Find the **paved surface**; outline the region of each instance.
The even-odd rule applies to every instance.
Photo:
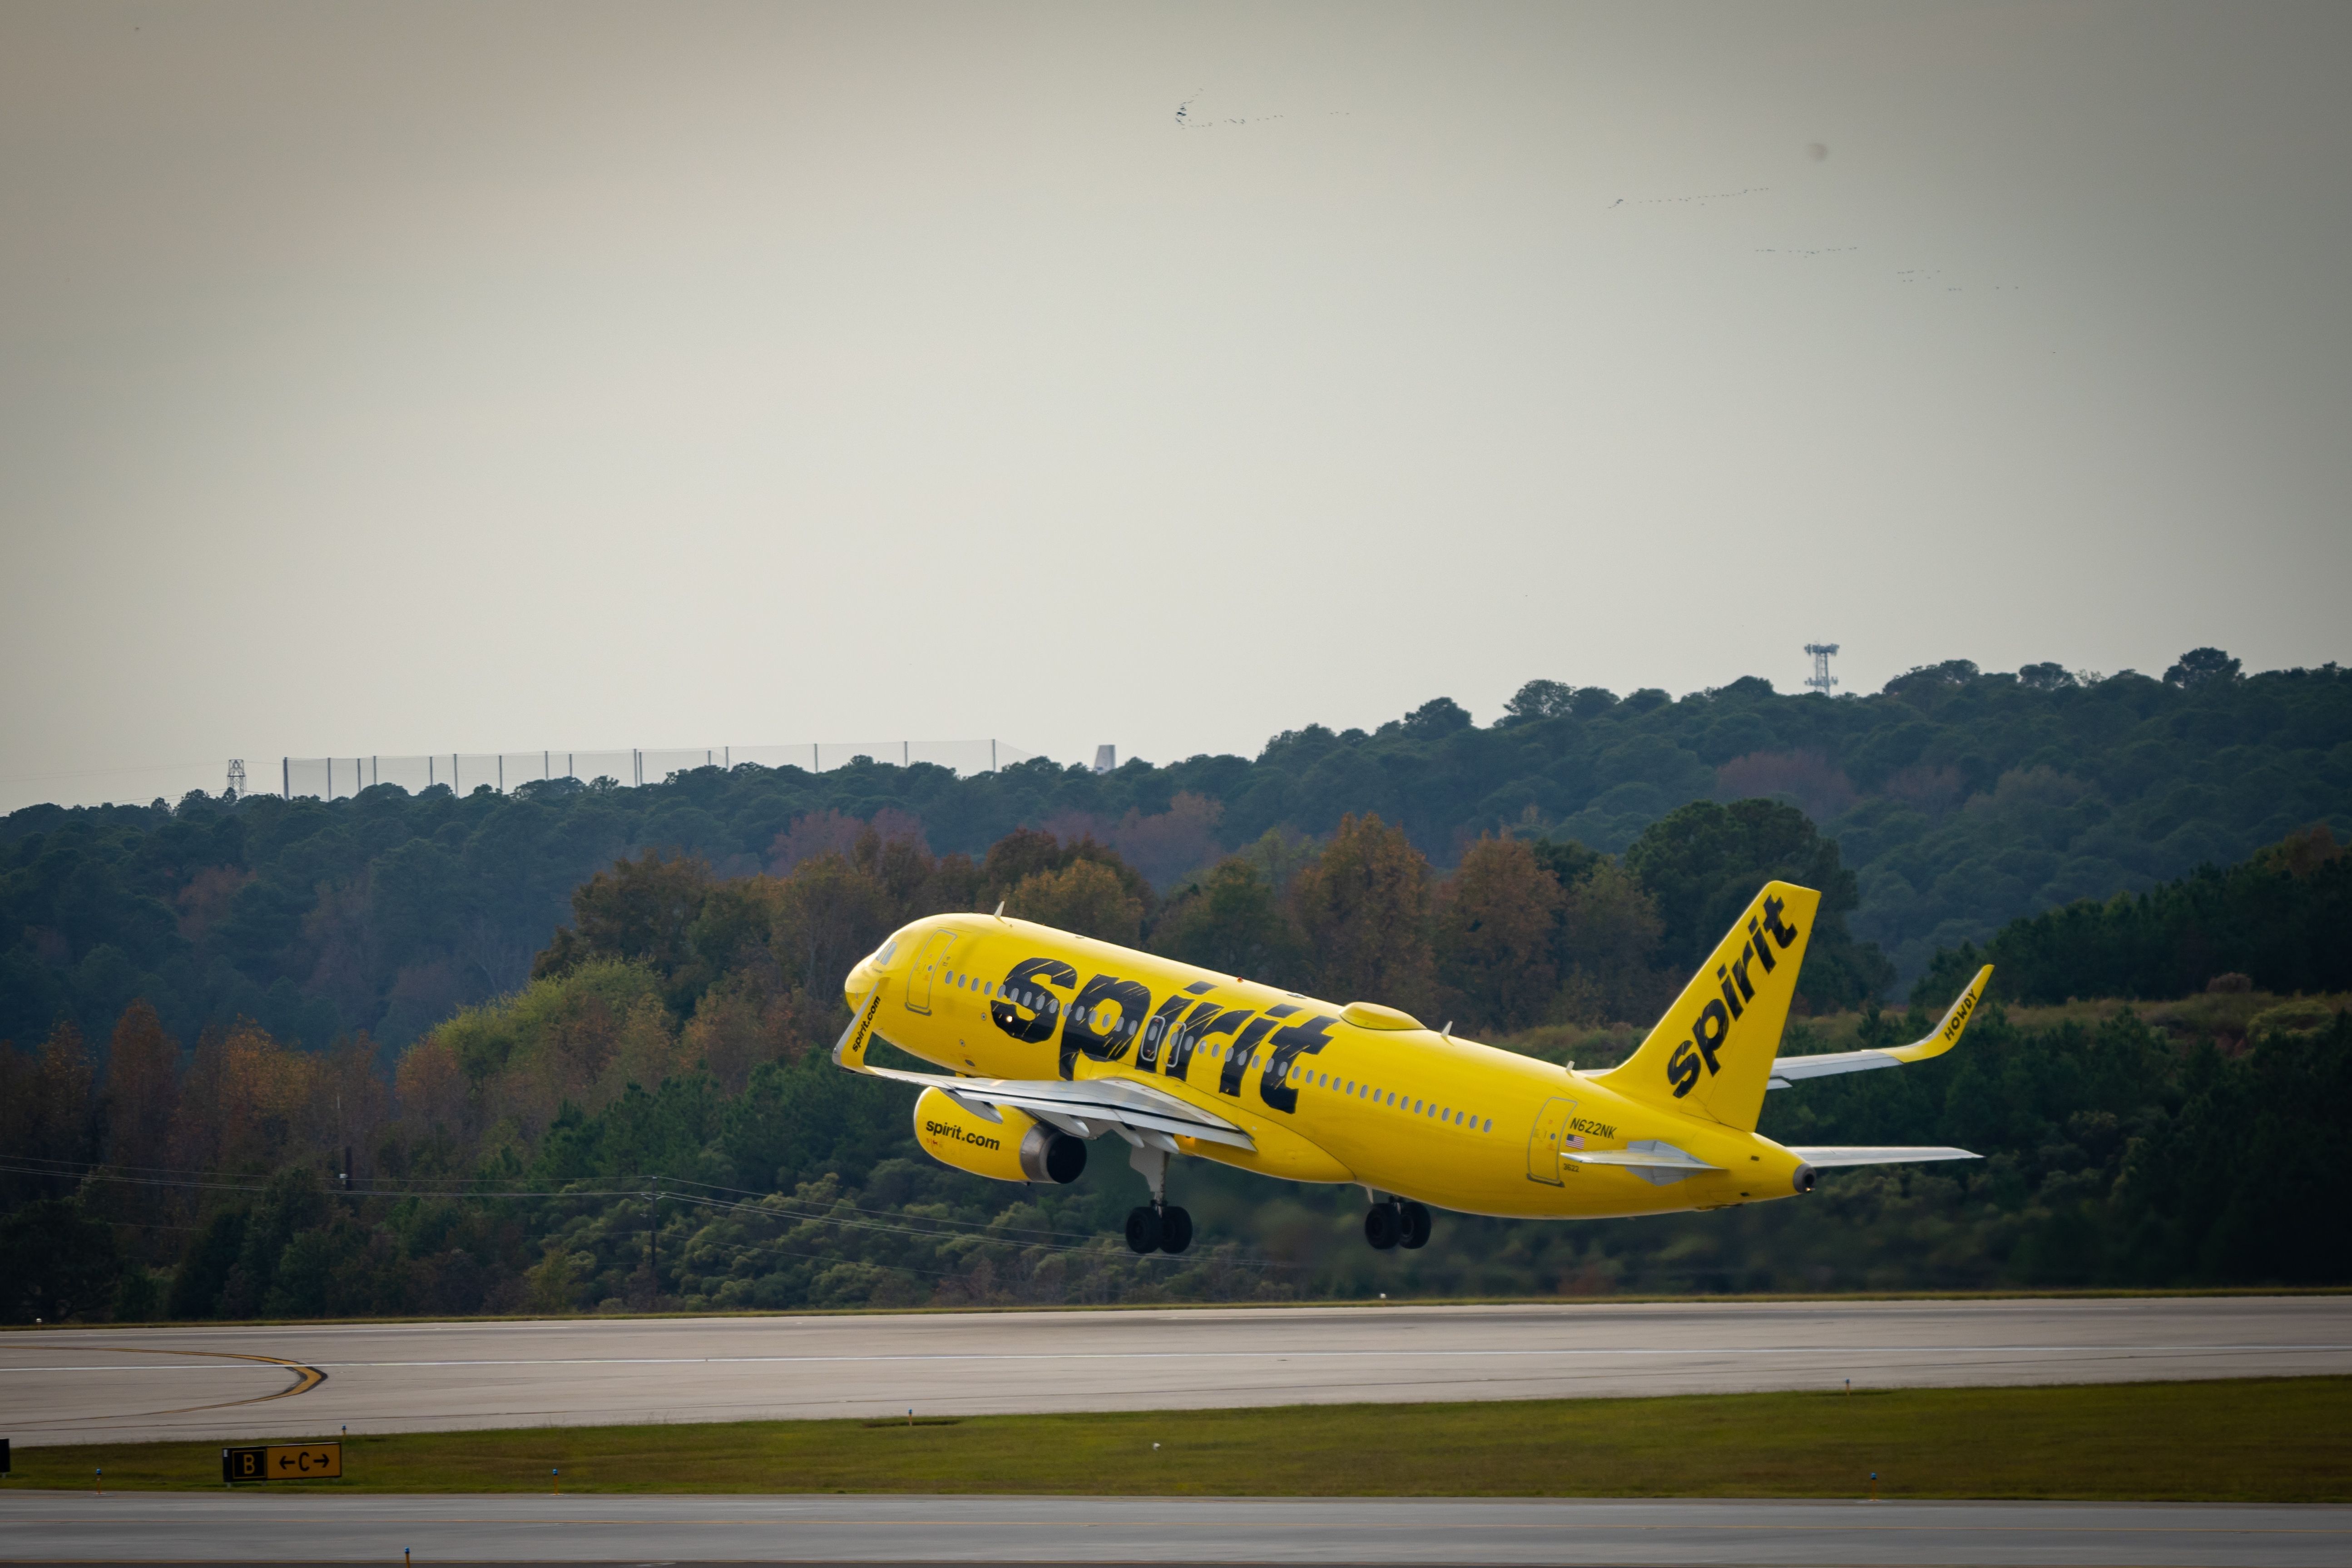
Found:
[[[2338,1568],[2352,1558],[2352,1508],[2063,1504],[924,1498],[291,1498],[276,1494],[89,1496],[0,1493],[0,1556],[8,1561],[400,1562],[405,1547],[418,1564],[460,1562],[1122,1563],[1786,1564],[2180,1565],[2184,1568]]]
[[[2352,1373],[2352,1296],[1980,1301],[1394,1308],[924,1315],[42,1331],[0,1334],[0,1433],[25,1447],[119,1436],[255,1438],[534,1425],[942,1414],[1601,1395],[1837,1386],[2011,1384]]]

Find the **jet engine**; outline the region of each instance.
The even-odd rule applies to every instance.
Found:
[[[1014,1182],[1068,1184],[1077,1179],[1087,1163],[1087,1143],[1011,1107],[992,1107],[960,1100],[936,1087],[927,1088],[915,1103],[913,1120],[918,1141],[926,1152],[950,1167],[992,1179]]]

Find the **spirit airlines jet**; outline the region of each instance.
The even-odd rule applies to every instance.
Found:
[[[1127,1242],[1137,1252],[1182,1253],[1192,1239],[1190,1215],[1165,1201],[1168,1157],[1184,1153],[1297,1182],[1361,1184],[1371,1200],[1364,1234],[1376,1249],[1424,1245],[1433,1207],[1507,1217],[1601,1217],[1722,1207],[1810,1192],[1819,1168],[1976,1158],[1964,1149],[1934,1147],[1784,1147],[1755,1132],[1765,1093],[1814,1077],[1885,1068],[1937,1057],[1957,1044],[1992,970],[1981,969],[1929,1036],[1902,1047],[1776,1058],[1820,897],[1815,891],[1776,881],[1766,886],[1633,1056],[1612,1069],[1587,1074],[1463,1039],[1376,1002],[1329,1003],[1012,918],[950,914],[912,922],[854,967],[845,985],[855,1016],[833,1052],[842,1068],[921,1086],[913,1118],[921,1147],[950,1167],[1012,1182],[1071,1183],[1086,1167],[1088,1143],[1108,1134],[1123,1142],[1150,1196],[1127,1218]],[[867,1051],[879,1038],[949,1070],[929,1075],[867,1065]]]

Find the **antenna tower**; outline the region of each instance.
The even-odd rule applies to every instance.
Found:
[[[1839,681],[1830,671],[1830,658],[1840,652],[1839,645],[1816,643],[1804,645],[1804,651],[1814,659],[1814,674],[1803,683],[1809,689],[1826,696],[1832,695]]]
[[[227,764],[225,798],[232,801],[241,797],[247,793],[247,773],[243,759],[230,759]]]

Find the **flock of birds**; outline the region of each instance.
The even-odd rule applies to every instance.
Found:
[[[1251,116],[1201,116],[1193,113],[1192,107],[1201,95],[1197,93],[1180,103],[1174,113],[1174,121],[1180,130],[1205,129],[1220,125],[1236,126],[1276,121],[1292,118],[1285,112]],[[1347,118],[1350,111],[1332,110],[1326,113],[1325,118]]]
[[[1733,190],[1674,196],[1617,199],[1603,210],[1674,206],[1699,206],[1772,193],[1772,186],[1748,186]],[[1193,108],[1201,95],[1197,93],[1178,104],[1173,118],[1179,129],[1204,129],[1212,126],[1264,123],[1290,118],[1281,113],[1254,116],[1205,117],[1194,114]],[[1864,247],[1857,245],[1828,247],[1755,247],[1754,254],[1805,260],[1859,253]],[[1944,292],[1966,292],[1964,286],[1936,281],[1944,276],[1941,268],[1900,268],[1894,274],[1896,283],[1908,287],[1941,288]],[[1811,142],[1804,150],[1805,156],[1813,163],[1826,160],[1830,149],[1822,142]],[[2016,291],[2018,285],[1999,284],[1987,287],[1986,292]],[[1329,117],[1340,117],[1347,111],[1333,111]]]
[[[1774,187],[1745,187],[1735,191],[1672,197],[1642,198],[1630,200],[1622,197],[1612,203],[1608,210],[1629,205],[1639,206],[1685,205],[1702,205],[1768,193]]]

